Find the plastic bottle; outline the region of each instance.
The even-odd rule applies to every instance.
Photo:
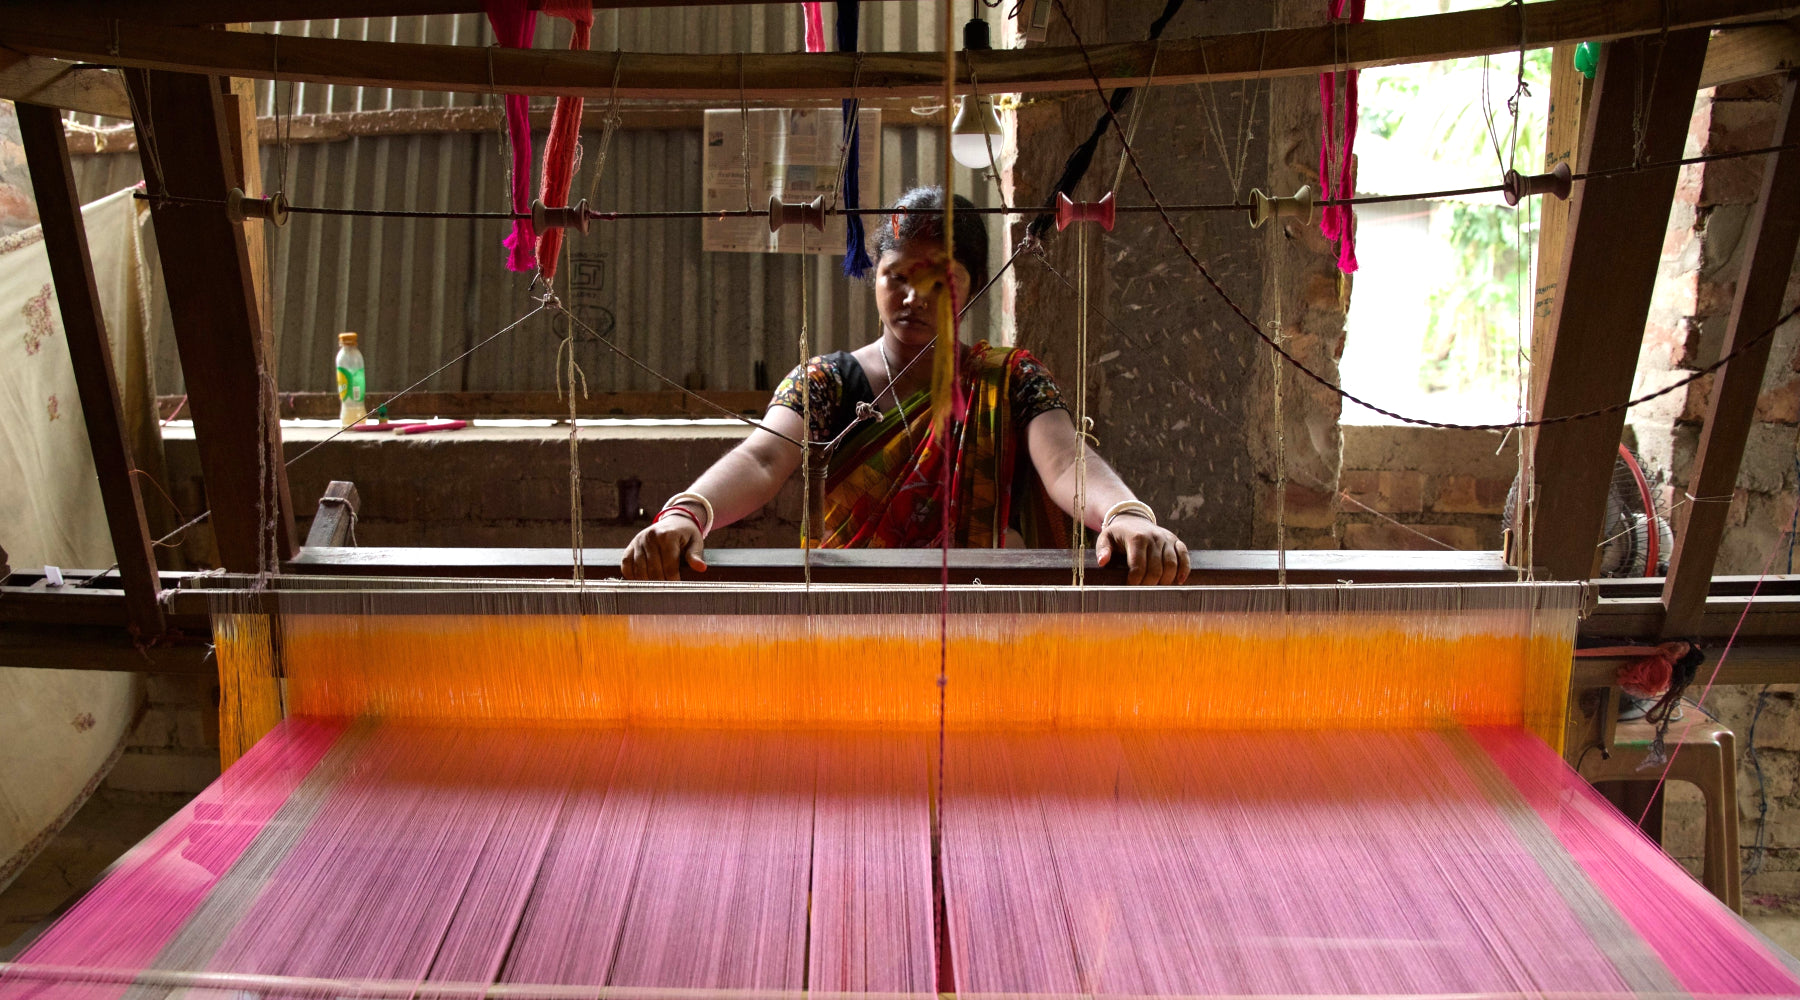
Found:
[[[364,359],[357,345],[358,335],[353,332],[339,333],[340,349],[336,357],[337,384],[340,401],[340,421],[342,426],[351,426],[366,418]]]

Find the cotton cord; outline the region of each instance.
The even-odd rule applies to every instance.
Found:
[[[1076,252],[1077,256],[1078,314],[1076,348],[1076,398],[1074,455],[1075,487],[1073,502],[1074,530],[1071,535],[1072,584],[1078,589],[1085,587],[1087,489],[1088,377],[1090,351],[1088,326],[1089,270],[1087,242],[1090,224],[1077,222]]]

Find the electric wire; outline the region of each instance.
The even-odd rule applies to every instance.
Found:
[[[531,219],[532,214],[506,211],[452,211],[288,205],[284,209],[291,215],[429,220],[510,222]],[[1791,143],[1577,172],[1570,178],[1575,182],[1800,150],[1800,145]],[[767,209],[747,207],[743,209],[615,211],[587,210],[584,216],[590,221],[611,222],[768,218]],[[1504,184],[1492,183],[1462,187],[1384,195],[1361,195],[1349,198],[1313,200],[1315,208],[1374,205],[1423,200],[1443,200],[1504,192]],[[1248,212],[1252,206],[1244,201],[1164,204],[1153,200],[1152,204],[1115,205],[1117,214],[1180,214]],[[825,216],[886,216],[941,213],[942,209],[823,206]],[[153,205],[226,207],[227,199],[176,195],[139,191],[134,196]],[[956,211],[972,215],[1019,215],[1019,208],[1004,206],[961,206]]]

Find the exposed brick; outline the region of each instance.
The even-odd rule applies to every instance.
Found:
[[[1765,389],[1757,401],[1756,419],[1760,421],[1793,424],[1800,421],[1800,378],[1788,378],[1776,385]]]
[[[174,713],[166,709],[152,708],[145,711],[130,736],[129,744],[137,747],[166,748],[174,746],[176,742],[176,719]]]
[[[1714,161],[1706,164],[1699,203],[1700,207],[1730,205],[1749,205],[1756,201],[1760,191],[1762,176],[1761,157],[1746,157],[1739,159]]]
[[[1423,474],[1415,471],[1382,471],[1379,475],[1379,502],[1373,506],[1385,513],[1415,513],[1422,510],[1425,478]]]
[[[1320,529],[1333,527],[1337,519],[1336,494],[1322,491],[1291,480],[1286,483],[1284,516],[1286,524],[1291,527]],[[1272,519],[1274,509],[1271,505],[1270,514]]]
[[[1340,488],[1355,502],[1372,506],[1379,501],[1379,473],[1373,470],[1356,470],[1346,469],[1341,472],[1339,482]]]
[[[1403,526],[1387,521],[1376,521],[1369,523],[1354,523],[1346,526],[1344,537],[1346,549],[1379,550],[1435,550],[1443,548],[1430,539],[1447,544],[1458,549],[1469,550],[1480,548],[1479,535],[1475,528],[1459,525],[1416,524]]]
[[[1503,512],[1506,495],[1511,485],[1511,481],[1471,476],[1446,476],[1435,481],[1436,491],[1429,508],[1434,512],[1494,515]]]

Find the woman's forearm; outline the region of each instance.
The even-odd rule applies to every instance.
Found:
[[[797,413],[782,407],[773,407],[765,417],[764,424],[775,433],[759,430],[718,460],[690,485],[686,491],[705,496],[712,507],[715,528],[730,524],[753,514],[773,500],[800,464],[798,447],[777,434],[799,439],[802,432],[802,422]]]
[[[1114,470],[1075,433],[1073,422],[1065,410],[1053,410],[1039,416],[1027,426],[1027,445],[1034,465],[1050,499],[1073,517],[1080,479],[1077,456],[1085,449],[1086,480],[1085,501],[1082,519],[1088,528],[1098,530],[1107,511],[1120,502],[1137,499]]]

